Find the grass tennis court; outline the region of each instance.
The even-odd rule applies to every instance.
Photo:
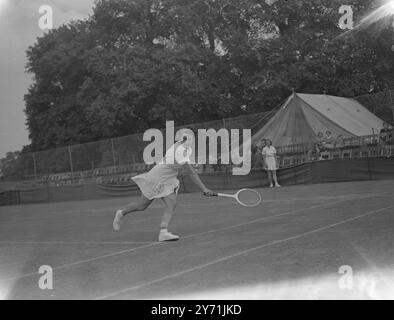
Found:
[[[295,186],[278,189],[259,189],[264,199],[262,204],[254,208],[246,208],[236,205],[233,199],[204,198],[199,194],[181,194],[177,211],[170,229],[181,236],[180,242],[158,243],[156,239],[163,207],[161,201],[156,201],[148,211],[127,216],[119,233],[112,232],[114,209],[128,202],[127,198],[3,207],[0,208],[0,298],[7,299],[262,299],[324,299],[328,298],[355,299],[394,298],[394,181],[374,181]],[[42,264],[53,267],[54,290],[42,290],[38,288],[39,268]],[[341,289],[340,284],[343,274],[339,273],[340,266],[351,266],[353,274],[352,288]]]

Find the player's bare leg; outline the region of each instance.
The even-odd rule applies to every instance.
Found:
[[[160,226],[160,231],[159,236],[158,238],[159,242],[168,241],[175,241],[179,240],[179,236],[175,235],[174,235],[168,231],[168,227],[170,223],[175,212],[176,206],[176,201],[177,195],[178,194],[174,193],[162,199],[166,206],[166,208],[163,214]]]
[[[143,211],[147,208],[149,207],[149,205],[154,201],[147,198],[143,195],[141,195],[141,198],[136,202],[131,203],[127,205],[123,208],[116,211],[115,216],[113,223],[113,227],[114,231],[119,231],[121,226],[122,218],[128,214],[133,213],[131,212]]]
[[[278,182],[277,178],[277,174],[276,171],[274,171],[272,172],[273,178],[273,180],[275,184],[275,187],[281,187]]]
[[[268,177],[270,185],[270,188],[274,187],[273,186],[273,176],[272,178],[273,174],[272,171],[268,171]]]

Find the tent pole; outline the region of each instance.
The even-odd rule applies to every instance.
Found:
[[[35,181],[39,180],[37,178],[37,169],[36,156],[34,151],[33,153],[33,159],[34,173]]]
[[[70,168],[72,176],[73,178],[74,176],[74,171],[73,164],[72,155],[71,146],[68,146],[68,150],[69,160]]]
[[[115,150],[114,145],[114,140],[112,137],[111,142],[111,149],[112,155],[113,165],[115,168],[116,164]]]

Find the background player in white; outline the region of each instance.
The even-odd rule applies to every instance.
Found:
[[[279,183],[278,183],[276,171],[278,167],[277,162],[276,155],[277,153],[275,147],[272,146],[272,141],[268,139],[266,141],[266,146],[263,148],[262,153],[264,159],[265,165],[265,167],[268,173],[268,177],[270,184],[271,189],[275,184],[275,187],[280,187]]]

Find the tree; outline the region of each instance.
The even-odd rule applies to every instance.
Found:
[[[352,96],[381,90],[393,85],[394,57],[391,48],[394,41],[390,23],[386,22],[346,37],[337,37],[343,33],[338,26],[340,5],[352,4],[357,20],[379,4],[364,0],[340,0],[267,1],[259,0],[96,0],[91,18],[65,25],[44,35],[29,49],[27,70],[34,75],[34,81],[25,98],[32,151],[141,132],[151,127],[164,127],[166,120],[175,120],[177,125],[200,122],[270,110],[280,103],[294,90],[309,93],[326,93],[343,96]]]
[[[15,179],[19,178],[22,176],[18,171],[18,166],[17,166],[21,159],[20,155],[21,155],[20,151],[16,151],[14,152],[7,152],[5,157],[2,159],[0,159],[0,175],[2,178]]]

